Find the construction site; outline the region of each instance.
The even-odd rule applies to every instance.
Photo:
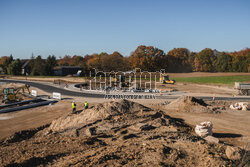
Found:
[[[250,167],[250,20],[250,0],[190,1],[154,0],[73,0],[0,0],[0,167],[40,167],[44,166],[61,167],[122,167]]]
[[[250,129],[249,122],[250,118],[249,109],[250,96],[248,95],[250,84],[246,83],[237,83],[233,86],[218,86],[199,84],[177,83],[171,75],[162,79],[157,85],[157,89],[147,86],[143,88],[135,80],[125,79],[120,76],[110,78],[111,84],[105,87],[100,86],[104,81],[98,83],[77,77],[61,78],[36,78],[12,77],[1,79],[1,98],[2,104],[0,108],[0,166],[246,166],[250,165]],[[113,94],[132,95],[121,98],[105,98],[107,94]],[[155,98],[123,98],[126,97],[137,97],[138,94]],[[76,102],[76,111],[72,112],[72,101]],[[84,105],[87,100],[89,108],[85,110]],[[90,82],[98,87],[90,88]]]

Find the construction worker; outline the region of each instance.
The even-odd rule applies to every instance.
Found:
[[[76,104],[74,100],[72,103],[72,112],[73,114],[76,110]]]
[[[88,102],[86,100],[84,104],[86,110],[87,108],[88,110]]]

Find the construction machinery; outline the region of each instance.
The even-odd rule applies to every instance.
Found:
[[[164,75],[160,78],[160,82],[162,82],[164,84],[175,84],[175,80],[171,80],[169,79],[169,75]]]
[[[250,95],[250,83],[245,83],[235,82],[235,84],[234,88],[238,90],[238,94],[241,95]]]
[[[113,75],[111,81],[111,85],[114,86],[119,86],[121,83],[122,88],[124,86],[125,82],[125,76],[121,75]]]
[[[26,83],[25,85],[17,88],[10,87],[8,88],[4,88],[3,91],[3,97],[4,95],[2,102],[3,103],[5,103],[6,104],[15,102],[19,100],[19,99],[18,95],[21,89],[24,94],[25,90],[27,90],[30,95],[30,92],[29,87]]]
[[[129,80],[126,80],[126,78],[127,78],[125,74],[113,75],[111,73],[111,85],[114,86],[126,87],[131,86],[132,83],[134,79],[134,76],[129,76]]]

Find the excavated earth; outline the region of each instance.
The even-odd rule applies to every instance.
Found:
[[[50,124],[34,129],[19,132],[5,139],[0,142],[0,166],[76,166],[233,166],[242,162],[228,159],[225,153],[227,145],[222,143],[209,143],[196,135],[191,127],[185,124],[183,120],[170,117],[160,110],[154,110],[137,103],[125,100],[114,102],[109,102],[96,105],[79,113],[70,114],[59,118],[55,120]]]
[[[165,106],[166,109],[170,110],[174,110],[177,112],[184,112],[201,113],[220,113],[221,111],[227,109],[223,106],[224,107],[214,107],[211,105],[206,104],[202,99],[198,99],[194,97],[190,96],[181,96],[181,97],[173,101]]]

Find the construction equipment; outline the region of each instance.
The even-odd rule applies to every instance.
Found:
[[[234,88],[238,90],[238,94],[241,95],[250,95],[250,83],[245,83],[235,82],[235,84]]]
[[[160,82],[162,82],[164,84],[175,84],[175,80],[171,80],[169,79],[169,75],[164,75],[160,78]]]
[[[119,86],[120,85],[122,87],[126,86],[125,85],[125,76],[123,75],[112,75],[111,84],[113,86]]]
[[[126,75],[124,74],[115,75],[111,74],[110,76],[112,77],[111,81],[111,85],[114,86],[126,87],[131,86],[132,81],[133,83],[134,77],[135,76],[129,76],[129,80],[126,81]]]
[[[20,91],[21,90],[22,90],[24,94],[25,89],[27,90],[30,95],[30,92],[29,87],[26,83],[25,86],[23,86],[16,88],[11,87],[7,88],[4,88],[3,91],[4,99],[3,97],[2,103],[8,104],[6,103],[11,103],[15,102],[19,100],[18,94]]]

